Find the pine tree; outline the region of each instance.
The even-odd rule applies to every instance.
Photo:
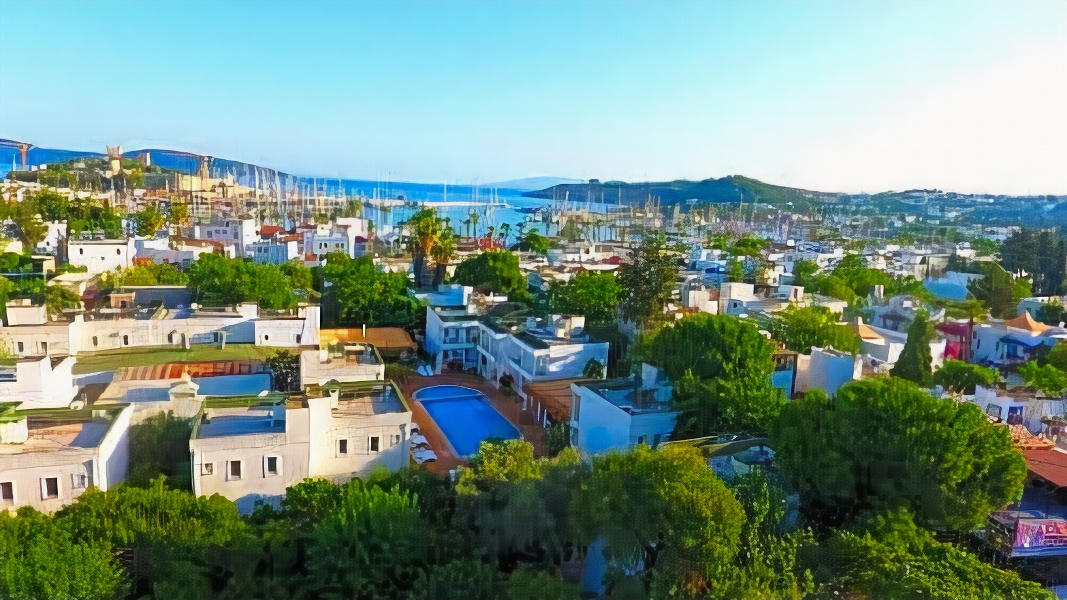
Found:
[[[926,313],[919,311],[909,328],[907,341],[896,363],[889,373],[894,376],[912,381],[926,388],[932,384],[932,376],[930,342],[930,334]]]

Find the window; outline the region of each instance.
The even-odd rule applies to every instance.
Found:
[[[265,459],[265,476],[277,476],[280,472],[280,459],[276,456],[267,456]]]
[[[263,340],[265,341],[269,341],[269,336],[268,334],[264,334],[263,336]]]
[[[98,336],[93,336],[92,339],[93,348],[98,346]]]
[[[47,354],[48,350],[48,343],[43,341],[40,343],[42,355],[43,354]]]
[[[208,462],[202,464],[201,469],[201,476],[213,476],[213,463]]]
[[[116,249],[116,255],[121,255],[121,249]]]
[[[338,455],[347,455],[348,451],[348,439],[343,439],[338,441]]]
[[[227,461],[227,479],[233,481],[242,479],[242,466],[241,461],[237,460],[238,461]]]
[[[212,233],[209,229],[206,233],[207,240],[208,239],[212,239]]]
[[[380,440],[379,436],[369,436],[369,448],[370,452],[380,452]]]
[[[0,504],[7,503],[14,503],[14,482],[0,482]]]
[[[24,342],[19,341],[18,343],[17,341],[17,349],[20,354],[24,352]]]
[[[59,482],[58,477],[49,477],[41,479],[41,485],[42,499],[54,499],[59,497]]]
[[[88,476],[83,474],[72,474],[72,489],[85,489],[88,485]]]
[[[653,442],[653,447],[657,447],[660,445],[662,438],[662,434],[658,433],[654,435]]]
[[[79,248],[79,255],[84,255],[84,250],[83,248]]]
[[[391,446],[395,446],[399,444],[400,444],[401,439],[401,435],[397,434],[392,436],[391,437]]]
[[[296,344],[299,345],[301,342],[301,334],[296,334],[295,339]]]
[[[647,435],[643,435],[638,437],[637,443],[640,444],[646,444],[647,442]]]
[[[122,341],[124,346],[128,346],[129,344],[129,336],[127,335],[123,335],[122,337]]]

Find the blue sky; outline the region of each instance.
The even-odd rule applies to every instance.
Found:
[[[0,135],[45,146],[100,150],[106,145],[172,147],[249,161],[302,174],[416,181],[489,181],[537,175],[628,180],[720,177],[737,172],[776,183],[826,190],[865,191],[919,187],[1012,193],[1067,193],[1067,1],[986,2],[432,3],[28,3],[0,1]]]

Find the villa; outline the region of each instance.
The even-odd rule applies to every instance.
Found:
[[[339,483],[367,475],[376,469],[398,471],[409,464],[411,410],[398,388],[391,382],[369,382],[356,384],[338,384],[332,387],[311,386],[306,395],[285,397],[279,394],[251,398],[205,399],[189,443],[194,493],[198,495],[219,494],[236,502],[241,513],[250,513],[259,502],[277,506],[288,487],[311,477],[323,477]]]
[[[135,347],[172,346],[186,349],[198,344],[250,343],[259,346],[289,347],[318,346],[319,306],[306,304],[291,312],[263,312],[254,304],[240,304],[232,308],[191,308],[169,309],[162,306],[151,308],[102,309],[75,314],[70,321],[48,321],[44,306],[33,306],[27,301],[15,301],[8,304],[8,324],[0,329],[0,344],[13,354],[20,357],[53,354],[68,354]]]
[[[647,444],[655,447],[668,440],[674,428],[678,413],[672,407],[673,387],[668,383],[662,370],[643,363],[640,377],[636,379],[626,378],[603,381],[586,381],[571,383],[572,395],[570,425],[571,445],[583,453],[597,453],[630,448],[638,444]]]
[[[42,512],[53,512],[71,503],[89,487],[96,487],[105,491],[124,480],[129,460],[128,428],[133,408],[127,405],[117,405],[102,409],[24,409],[17,403],[0,404],[0,510],[14,510],[26,506]]]

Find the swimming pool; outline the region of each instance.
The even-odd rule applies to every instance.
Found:
[[[198,394],[202,396],[233,396],[256,395],[265,390],[269,391],[271,387],[270,374],[246,374],[244,375],[230,375],[194,378],[191,380],[199,386]]]
[[[441,429],[459,455],[467,457],[476,453],[481,442],[487,438],[520,439],[520,431],[490,405],[484,394],[473,389],[459,386],[433,386],[416,391],[413,395],[414,399],[419,401]]]

